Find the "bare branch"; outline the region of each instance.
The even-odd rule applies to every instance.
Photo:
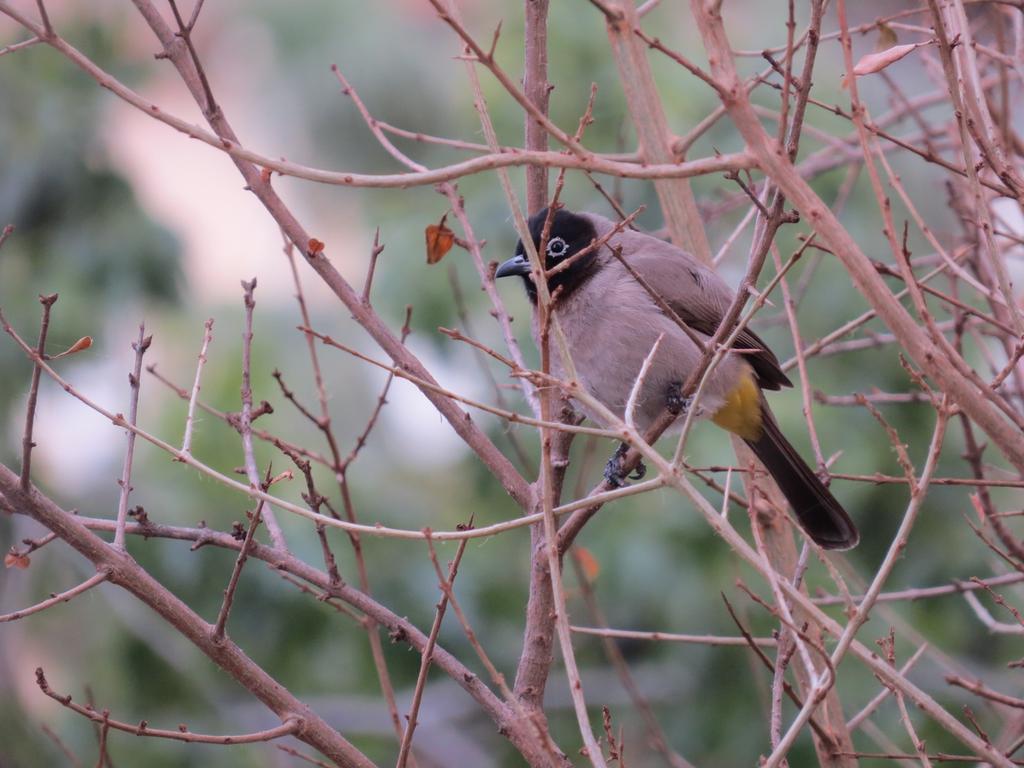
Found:
[[[236,559],[228,585],[224,592],[223,599],[212,634],[214,642],[223,642],[228,617],[241,573],[253,543],[255,532],[261,522],[264,503],[261,501],[250,515],[250,521],[240,550]]]
[[[198,357],[194,381],[188,401],[188,409],[181,451],[185,453],[191,453],[191,443],[194,424],[195,409],[198,399],[202,370],[207,360],[207,351],[212,338],[213,318],[209,318],[204,325],[204,336]],[[155,374],[154,368],[149,368],[150,372]]]
[[[210,636],[208,624],[125,553],[106,544],[77,520],[32,487],[26,492],[21,489],[19,478],[5,466],[0,465],[0,492],[14,500],[21,511],[52,530],[100,569],[105,568],[110,582],[130,592],[157,612],[160,616],[285,721],[296,717],[302,725],[295,730],[295,735],[341,765],[362,768],[371,768],[371,762],[316,714],[258,666],[237,646],[229,640],[216,645]]]
[[[31,456],[32,448],[36,445],[33,441],[33,430],[41,371],[38,363],[33,370],[26,411],[25,425],[22,442],[21,486],[24,491],[30,486]],[[41,359],[45,357],[45,345],[47,332],[49,327],[51,308],[58,298],[57,293],[45,296],[40,295],[39,300],[42,307],[42,316],[39,337],[36,349],[37,356]]]
[[[121,488],[119,500],[117,520],[118,524],[113,543],[115,547],[123,548],[125,544],[124,527],[127,520],[129,495],[132,489],[131,482],[131,475],[136,433],[130,430],[127,434],[127,448],[121,477],[119,483]],[[131,345],[135,353],[134,370],[129,374],[130,398],[128,422],[132,425],[136,425],[141,384],[142,359],[152,340],[152,336],[145,336],[144,324],[140,324],[138,340]]]
[[[27,608],[7,614],[0,614],[0,623],[14,621],[39,612],[58,604],[69,601],[78,595],[107,580],[107,573],[101,570],[77,586],[58,594],[54,594],[48,599]]]
[[[289,717],[281,725],[261,731],[251,733],[232,735],[211,735],[191,732],[183,724],[176,730],[166,730],[150,728],[146,720],[142,720],[137,725],[110,719],[108,710],[98,711],[91,706],[83,706],[73,702],[70,695],[60,695],[51,689],[42,668],[36,668],[36,683],[44,693],[67,708],[106,728],[110,728],[140,736],[168,739],[192,743],[216,744],[225,746],[271,741],[283,736],[296,735],[301,729],[303,724],[298,717]]]
[[[426,645],[421,655],[421,663],[407,718],[407,725],[402,737],[398,759],[396,764],[397,768],[404,768],[409,757],[413,736],[417,723],[417,719],[427,675],[431,664],[433,652],[449,600],[448,590],[442,590],[442,596],[437,605],[434,619]],[[467,541],[463,539],[459,544],[455,555],[449,566],[446,582],[449,590],[453,584]],[[432,558],[436,559],[432,542],[428,535],[427,542]],[[472,518],[466,526],[472,528]]]
[[[242,281],[245,311],[245,328],[243,334],[241,397],[240,433],[242,439],[245,471],[250,484],[254,489],[263,487],[256,464],[252,437],[253,399],[251,384],[251,348],[253,336],[253,314],[255,305],[254,294],[257,282],[255,276],[250,282]],[[287,550],[287,544],[271,507],[264,507],[262,499],[253,519],[253,530],[261,519],[265,521],[272,541],[275,547]],[[235,571],[240,569],[245,560],[241,555]],[[229,607],[230,601],[226,594],[225,605]],[[223,633],[223,627],[219,619],[218,626]],[[222,607],[222,614],[226,619],[226,610]]]

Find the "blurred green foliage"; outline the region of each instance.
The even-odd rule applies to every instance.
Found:
[[[55,349],[94,328],[135,328],[143,306],[156,341],[148,359],[181,386],[190,381],[204,317],[216,316],[215,345],[203,379],[203,399],[224,411],[238,410],[241,302],[210,306],[184,281],[179,239],[138,205],[129,179],[108,161],[107,149],[119,134],[107,111],[112,97],[52,50],[37,46],[0,59],[0,221],[18,228],[0,252],[0,302],[17,328],[34,339],[38,293],[61,292],[51,335]],[[327,69],[337,62],[378,119],[426,133],[483,141],[454,38],[429,12],[396,3],[354,5],[320,0],[298,6],[269,2],[206,8],[196,35],[215,86],[234,70],[259,64],[263,130],[277,141],[272,152],[326,167],[394,173],[396,164],[377,145]],[[93,728],[35,691],[29,665],[44,659],[53,687],[81,699],[85,686],[118,718],[225,733],[265,728],[274,719],[190,645],[126,595],[105,586],[42,616],[0,630],[0,767],[49,765],[63,759],[39,728],[47,722],[86,764],[96,752]],[[579,539],[601,566],[594,588],[612,626],[735,635],[719,593],[728,593],[755,634],[768,634],[774,625],[733,588],[738,577],[763,590],[680,498],[663,492],[611,506],[594,519]],[[375,226],[386,243],[373,291],[377,310],[397,330],[407,304],[414,304],[412,346],[444,380],[491,397],[471,353],[436,332],[437,325],[458,326],[446,265],[454,268],[479,339],[501,346],[471,263],[457,248],[439,269],[422,265],[423,229],[446,212],[446,201],[430,189],[356,191],[279,181],[312,227],[345,211],[364,222],[365,252],[350,270],[361,276]],[[231,616],[230,635],[299,697],[320,703],[346,736],[383,764],[394,759],[395,747],[364,632],[356,624],[297,591],[260,563],[249,562]],[[384,414],[349,476],[360,521],[448,530],[473,515],[478,525],[506,519],[517,511],[485,468],[457,446],[436,414],[410,432],[410,410],[429,409],[406,382],[396,382]],[[673,746],[698,765],[747,765],[767,744],[765,710],[770,678],[745,650],[624,642],[621,647],[643,683]],[[600,15],[578,3],[552,3],[552,115],[562,126],[575,125],[594,81],[600,93],[586,144],[608,152],[635,146]],[[468,545],[457,592],[482,643],[510,679],[518,658],[529,568],[526,531]],[[245,517],[246,500],[140,443],[131,496],[154,520],[224,529]],[[315,398],[295,308],[258,302],[253,370],[256,396],[274,402],[262,427],[325,452],[320,435],[281,398],[269,372],[278,367],[306,404]],[[966,489],[935,490],[892,585],[924,585],[991,571],[991,558],[959,521],[968,507]],[[862,634],[871,639],[897,625],[901,661],[916,629],[973,669],[992,668],[1017,654],[1008,641],[992,642],[958,599],[950,598],[882,612]],[[213,621],[234,557],[210,547],[134,539],[130,553],[200,614]],[[362,541],[375,597],[422,628],[430,625],[438,592],[424,548],[366,536]],[[167,67],[126,42],[149,34],[138,18],[94,18],[81,8],[61,21],[61,33],[102,65],[143,91]],[[112,516],[117,502],[121,433],[100,423],[68,448],[78,455],[99,444],[117,446],[74,488],[40,460],[36,481],[59,501],[88,515]],[[839,472],[900,472],[880,427],[862,409],[816,408],[815,419],[826,456],[841,450]],[[440,681],[428,689],[423,737],[442,755],[460,733],[482,745],[492,765],[518,765],[517,756],[460,692]],[[114,734],[110,753],[118,766],[291,765],[267,745],[231,748],[188,746]],[[865,533],[849,561],[869,574],[887,548],[907,499],[903,487],[837,481],[834,487]],[[819,263],[799,314],[805,344],[865,309],[833,257],[809,253],[789,278],[795,286],[811,261]],[[321,352],[338,437],[347,453],[379,394],[384,375],[327,350]],[[829,393],[909,388],[893,348],[811,359],[813,386]],[[9,611],[87,575],[87,564],[59,544],[34,554],[31,569],[0,574],[0,606]],[[641,721],[614,678],[595,638],[576,639],[588,691],[627,731],[635,766],[661,764],[646,750]],[[480,174],[459,184],[487,259],[500,260],[515,247],[510,216],[494,175]],[[12,343],[0,342],[0,456],[11,466],[18,462],[23,402],[30,367]],[[713,109],[713,96],[668,61],[651,54],[671,124],[681,133]],[[498,56],[517,75],[523,42],[519,6],[483,4],[468,11],[470,27],[483,38],[504,13]],[[61,367],[73,381],[92,372],[89,360],[103,361],[113,410],[123,410],[130,350],[100,338],[97,349]],[[201,417],[193,453],[228,475],[243,461],[237,434],[211,416]],[[144,425],[173,443],[181,437],[185,403],[148,376],[143,385]],[[872,196],[861,178],[842,218],[869,253],[885,253]],[[883,409],[920,463],[933,425],[929,408],[912,405]],[[314,325],[383,359],[337,303],[314,303]],[[736,47],[777,44],[785,30],[767,7],[746,5],[752,23],[738,26]],[[503,143],[521,143],[521,110],[485,75],[486,97]],[[560,745],[577,744],[576,725],[558,668],[552,672],[552,726]],[[420,657],[385,638],[387,664],[404,709]],[[702,424],[691,438],[690,454],[700,464],[728,464],[732,451],[721,433]],[[644,227],[662,225],[650,184],[605,180],[631,210],[645,204]],[[649,20],[669,46],[698,52],[696,35],[663,6]],[[587,458],[580,439],[567,487],[590,488],[610,447],[600,443]],[[823,47],[816,75],[820,99],[841,101],[838,47]],[[848,663],[839,671],[850,714],[876,692],[875,681]],[[764,313],[758,328],[784,359],[793,351],[780,305]],[[307,523],[287,518],[284,525],[295,554],[316,565],[321,550]],[[774,396],[773,407],[806,453],[799,392]],[[563,199],[574,209],[608,210],[586,179],[570,174]],[[723,119],[697,143],[691,156],[737,149],[740,140]],[[512,432],[537,462],[533,432],[474,414],[504,450]],[[397,139],[396,143],[432,167],[462,157],[457,151]],[[513,286],[501,286],[531,360],[526,301]],[[447,621],[440,642],[483,675],[455,621]],[[718,177],[694,182],[708,214],[734,187]],[[21,519],[0,518],[0,548],[40,531]],[[721,244],[745,212],[743,208],[708,220],[713,244]],[[252,51],[227,36],[236,13],[265,43]],[[346,535],[330,533],[346,581],[358,578]],[[721,270],[734,283],[744,265],[749,238],[740,237]],[[958,431],[951,428],[940,474],[959,474]],[[834,199],[846,175],[836,170],[813,182],[826,200]],[[956,749],[945,734],[923,723],[920,734],[934,750]],[[778,240],[783,258],[796,249],[803,226],[785,228]],[[850,127],[817,111],[808,120],[842,136]],[[280,472],[289,462],[260,444],[257,459]],[[571,586],[573,620],[590,624],[577,587]],[[813,760],[806,737],[790,757],[794,767]],[[320,489],[339,502],[330,473],[317,472]],[[284,262],[262,282],[291,280]],[[300,502],[298,482],[280,486],[282,495]],[[808,577],[813,587],[828,587],[817,565]],[[941,213],[942,199],[926,199],[925,215]],[[922,661],[925,679],[938,680],[938,666]],[[251,276],[242,263],[231,281]],[[48,404],[61,394],[44,384]],[[774,107],[773,91],[757,98]],[[3,26],[3,43],[18,39]]]

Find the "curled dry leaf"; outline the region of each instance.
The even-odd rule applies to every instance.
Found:
[[[63,354],[73,354],[91,347],[93,341],[91,336],[83,336]]]
[[[30,560],[29,556],[13,550],[7,553],[4,558],[4,564],[6,568],[15,567],[21,569],[27,569],[30,564]]]
[[[80,352],[89,348],[93,345],[93,340],[91,336],[86,336],[81,338],[65,351],[55,355],[49,356],[49,359],[57,359]]]
[[[853,69],[853,75],[860,76],[875,73],[902,59],[917,48],[930,44],[930,40],[925,42],[896,45],[881,51],[865,55],[857,63]]]
[[[453,231],[446,227],[445,223],[447,215],[445,213],[438,225],[428,225],[425,231],[427,256],[427,263],[431,265],[438,263],[448,252],[452,247],[455,241],[455,236]]]

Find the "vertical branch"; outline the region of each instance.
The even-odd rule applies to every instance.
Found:
[[[242,281],[245,311],[245,329],[243,333],[242,368],[242,381],[241,392],[242,404],[240,423],[246,474],[251,486],[257,489],[262,486],[254,455],[252,428],[253,398],[251,383],[251,350],[253,331],[254,292],[257,282],[255,276],[250,282]],[[262,513],[274,547],[287,552],[287,546],[281,529],[270,506],[266,506]]]
[[[373,246],[361,297],[362,302],[367,305],[371,304],[370,295],[378,259],[385,247],[380,241],[380,231],[379,226],[375,231]],[[293,243],[287,242],[286,248],[295,278],[298,286],[298,278],[292,253]],[[308,326],[308,320],[305,320],[305,304],[300,290],[298,297],[303,312],[304,320]],[[312,349],[313,343],[313,337],[307,333],[308,341]],[[317,376],[320,370],[316,370]]]
[[[788,282],[784,276],[780,281],[785,312],[787,317],[796,355],[798,371],[801,384],[801,397],[803,411],[813,452],[820,472],[826,472],[827,468],[814,420],[812,408],[812,398],[813,392],[810,385],[805,358],[803,354],[803,343],[796,312],[796,304],[789,288]],[[773,243],[771,249],[776,268],[781,271],[782,263],[777,246]]]
[[[662,756],[667,764],[672,768],[693,768],[692,764],[669,746],[668,739],[650,703],[644,696],[637,684],[630,669],[629,664],[614,638],[604,634],[601,638],[601,643],[607,658],[619,676],[622,686],[627,692],[634,708],[644,721],[648,741]],[[608,622],[595,595],[589,579],[582,564],[582,559],[578,550],[573,550],[571,559],[575,572],[578,588],[595,625],[604,629],[608,629]]]
[[[618,13],[606,14],[610,42],[640,146],[642,157],[647,163],[674,163],[677,159],[672,149],[673,138],[669,130],[664,108],[656,88],[645,50],[634,33],[639,24],[639,17],[632,0],[626,0],[618,7]],[[711,264],[712,254],[688,179],[658,179],[654,183],[661,205],[664,218],[674,243],[692,254],[706,264]]]
[[[127,520],[129,495],[131,491],[131,475],[136,434],[133,430],[129,429],[127,435],[127,448],[119,484],[121,488],[114,542],[114,547],[125,547],[125,527]],[[131,345],[135,353],[135,362],[133,372],[129,374],[130,396],[128,423],[132,426],[136,426],[140,391],[140,380],[143,356],[151,344],[152,336],[144,336],[145,325],[140,323],[138,340]]]
[[[558,638],[580,733],[584,743],[585,754],[595,768],[605,768],[603,753],[593,734],[589,721],[585,696],[572,645],[572,636],[568,617],[558,541],[557,521],[554,514],[554,493],[560,489],[552,451],[553,436],[551,428],[541,427],[542,455],[540,485],[542,505],[544,515],[542,547],[534,549],[534,555],[546,556],[554,623]],[[541,397],[542,417],[547,423],[551,418],[553,391],[549,386]]]
[[[218,644],[224,641],[226,624],[240,577],[241,571],[244,566],[253,543],[255,533],[262,519],[261,514],[266,503],[261,500],[252,514],[242,546],[236,559],[228,585],[224,592],[224,596],[212,634],[213,641]]]
[[[546,684],[554,658],[554,635],[557,611],[554,587],[560,584],[560,557],[549,558],[550,543],[556,541],[554,523],[546,520],[531,527],[531,566],[523,644],[514,686],[515,695],[524,710],[540,723],[544,720],[543,701]],[[526,30],[525,47],[526,73],[524,81],[528,98],[547,116],[550,88],[547,80],[547,22],[548,0],[526,0]],[[544,496],[543,509],[553,509],[553,494],[560,494],[561,482],[552,477],[552,437],[549,431],[542,431],[541,492]],[[540,168],[527,168],[527,211],[532,214],[540,210],[547,202],[547,170]],[[527,149],[548,149],[548,136],[540,123],[526,113],[525,117]],[[554,392],[549,388],[541,393],[540,403],[541,419],[552,419]],[[564,476],[571,436],[558,438],[558,463],[561,467],[558,477]],[[550,355],[546,332],[541,346],[542,370],[550,371]],[[541,302],[541,322],[545,327],[550,298],[545,295]],[[581,721],[583,738],[593,737]]]
[[[421,656],[421,663],[407,719],[408,723],[402,738],[399,756],[396,764],[397,768],[405,768],[409,755],[427,676],[430,667],[434,649],[440,629],[449,601],[449,591],[458,572],[458,567],[469,539],[462,539],[459,543],[456,553],[449,567],[446,587],[444,583],[439,585],[443,594],[436,606],[435,616],[428,639]],[[437,560],[432,541],[428,534],[426,541],[430,550],[432,560]],[[472,518],[467,526],[472,528]]]
[[[550,92],[552,88],[547,79],[547,21],[549,0],[525,0],[524,90],[527,97],[544,115],[548,114]],[[526,208],[531,215],[541,210],[547,202],[548,169],[541,165],[529,165],[526,169]],[[525,117],[525,146],[527,150],[547,150],[549,146],[548,133],[544,126],[527,113]]]
[[[780,635],[773,675],[771,691],[771,708],[769,732],[769,740],[773,751],[777,749],[781,741],[782,711],[785,674],[792,656],[796,649],[796,643],[789,632]],[[783,766],[788,767],[788,763],[783,762]]]
[[[552,550],[552,541],[546,534],[549,528],[554,532],[553,514],[546,514],[544,531],[536,525],[531,531],[531,576],[523,650],[518,668],[514,689],[536,728],[545,729],[543,710],[543,693],[553,657],[552,638],[554,624],[559,623],[555,601],[561,587],[557,546]],[[541,329],[540,351],[543,371],[550,372],[549,331],[554,331],[562,362],[571,379],[577,378],[567,342],[557,319],[550,314],[552,299],[545,280],[539,278],[546,269],[534,245],[506,169],[498,168],[498,176],[535,274],[538,291],[538,324]],[[552,471],[550,431],[542,431],[541,437],[545,452],[540,483],[531,486],[530,511],[541,506],[553,511],[552,496],[567,463],[567,454],[556,471]],[[570,639],[563,646],[582,736],[591,752],[591,759],[600,765],[603,761],[599,750],[589,746],[596,743],[586,720],[585,706],[582,710]],[[474,65],[467,60],[466,67],[475,98],[475,103],[488,144],[493,151],[497,151],[498,143]],[[542,392],[540,407],[543,420],[552,418],[554,392],[550,387]],[[443,16],[457,25],[458,9],[453,0],[449,0]],[[564,594],[562,620],[568,636],[568,625],[564,613]],[[569,441],[559,441],[567,452]],[[546,501],[538,502],[538,490]]]
[[[756,528],[767,560],[776,574],[792,574],[797,570],[798,555],[790,526],[781,512],[787,505],[776,484],[766,479],[757,485],[760,493],[754,493],[753,473],[745,473],[743,479],[751,506],[752,523]],[[853,746],[837,691],[833,688],[819,690],[817,677],[826,676],[822,666],[813,662],[793,665],[797,682],[807,701],[821,699],[823,731],[814,730],[813,739],[819,762],[824,766],[848,768],[856,765],[856,760],[839,753],[852,752]],[[785,154],[792,162],[797,153],[817,50],[822,14],[822,3],[814,2],[808,33],[808,44],[799,83],[792,81],[792,28],[787,35],[785,86],[799,89],[791,123],[788,127],[788,141],[779,140],[774,144],[779,155]],[[768,215],[759,218],[755,236],[754,254],[762,258],[773,246],[774,238],[783,220],[784,196],[776,185],[770,182],[764,200],[768,201]],[[793,618],[797,626],[805,626],[812,645],[820,645],[822,638],[821,626],[797,605],[792,605]],[[732,442],[741,465],[752,467],[759,466],[748,447],[735,437]],[[727,49],[712,51],[705,38],[714,71],[716,64],[732,64]],[[727,89],[719,89],[724,105],[730,107]],[[787,610],[783,599],[779,599],[779,611]],[[780,137],[786,137],[786,126],[780,125]],[[716,72],[720,85],[725,85],[720,72]],[[794,635],[794,645],[803,645]],[[697,13],[698,21],[703,21],[702,13]],[[715,10],[715,23],[721,23]],[[773,740],[773,750],[779,744]],[[793,341],[799,345],[799,336]]]
[[[99,734],[98,756],[96,768],[103,768],[111,765],[107,747],[109,728],[109,711],[104,709],[102,713],[103,722],[100,727]]]
[[[43,0],[36,0],[36,3],[45,32],[45,37],[50,38],[54,37],[54,31],[46,8]]]
[[[20,474],[20,487],[26,492],[30,486],[31,452],[35,444],[33,440],[33,431],[41,370],[38,361],[33,370],[26,412],[26,418],[22,442],[22,462]],[[43,307],[39,337],[36,352],[40,360],[45,357],[45,343],[50,321],[51,308],[58,298],[58,294],[40,295],[39,300]]]
[[[195,19],[191,20],[189,24],[185,23],[177,7],[175,0],[168,0],[171,9],[179,29],[177,36],[184,40],[201,83],[206,99],[206,103],[203,109],[204,114],[208,119],[218,114],[221,110],[214,98],[210,85],[193,44],[190,33]],[[198,13],[198,7],[193,15]]]
[[[213,318],[209,318],[204,325],[204,336],[198,357],[194,381],[189,400],[185,427],[181,449],[183,453],[191,453],[191,445],[195,410],[200,389],[201,376],[203,367],[207,360],[207,351],[212,338]]]

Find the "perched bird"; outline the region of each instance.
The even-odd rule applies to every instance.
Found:
[[[643,364],[661,335],[662,339],[643,382],[633,412],[634,423],[642,432],[666,409],[690,407],[681,399],[681,386],[700,363],[701,349],[612,254],[613,247],[697,336],[706,341],[715,333],[735,294],[721,278],[685,251],[650,235],[624,230],[548,279],[548,288],[557,297],[553,307],[563,330],[580,383],[620,419]],[[856,545],[860,535],[846,512],[781,432],[762,392],[792,386],[775,356],[752,330],[744,330],[710,377],[695,405],[694,416],[706,418],[744,440],[775,480],[808,536],[826,549],[847,549]],[[594,213],[574,213],[561,209],[555,212],[543,253],[549,270],[580,252],[615,228],[612,221]],[[538,296],[521,240],[513,257],[499,266],[494,277],[521,276],[534,306]],[[530,234],[540,254],[542,232],[548,213],[547,208],[529,219]],[[616,460],[625,453],[621,448],[609,463],[606,475],[612,483],[622,483],[621,464],[616,474]],[[552,374],[564,377],[559,354],[552,352]]]

